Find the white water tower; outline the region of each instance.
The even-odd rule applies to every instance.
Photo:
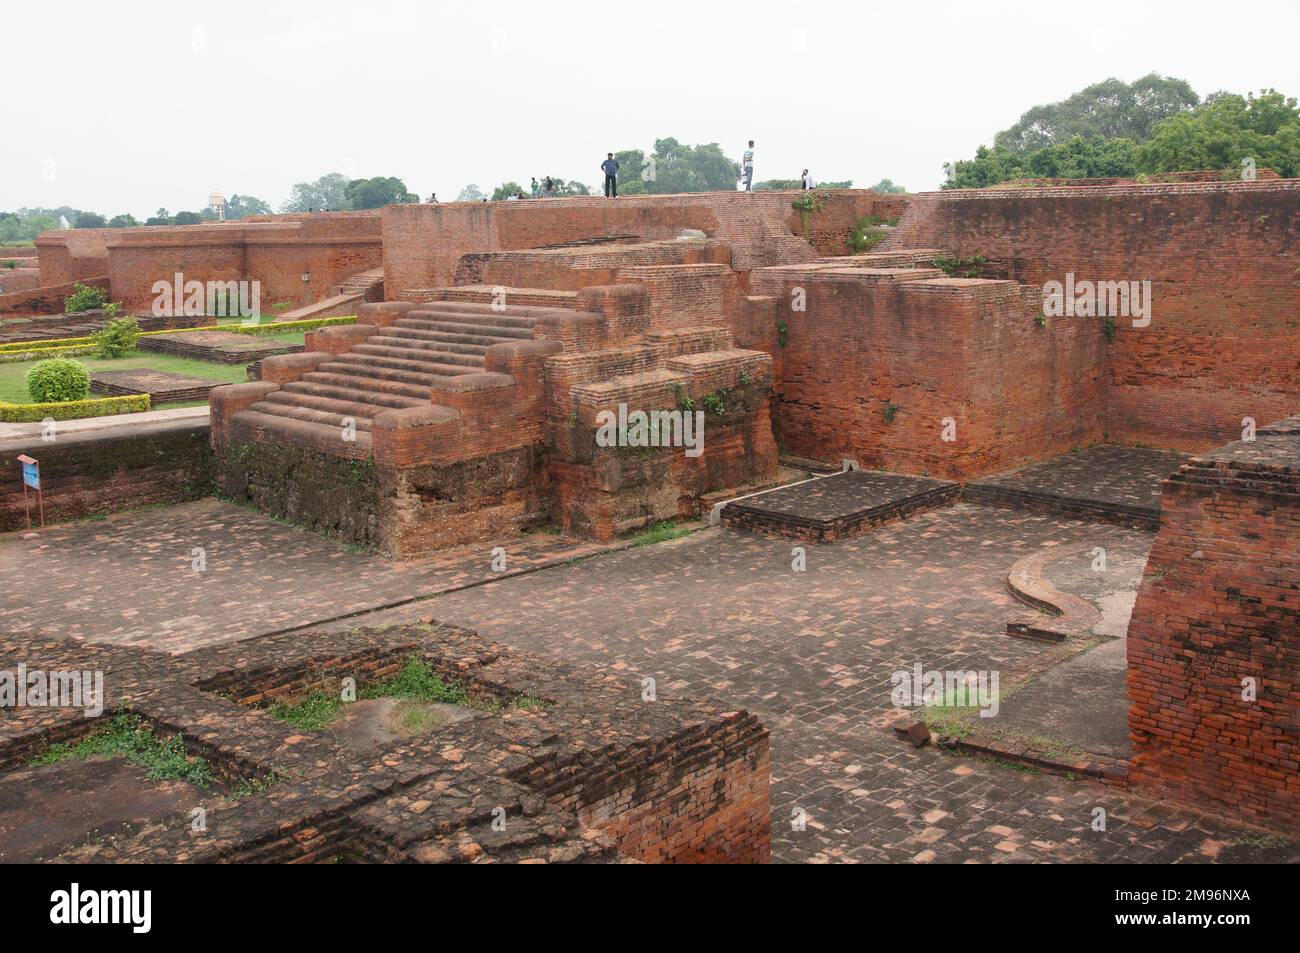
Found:
[[[209,194],[208,203],[208,207],[218,221],[224,221],[226,216],[227,202],[225,196],[218,192],[214,191]]]

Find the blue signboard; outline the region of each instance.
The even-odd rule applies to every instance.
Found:
[[[23,480],[26,485],[36,490],[40,490],[40,483],[39,464],[34,460],[30,462],[23,462]]]

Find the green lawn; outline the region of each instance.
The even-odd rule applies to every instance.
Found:
[[[172,372],[233,383],[247,381],[246,364],[229,365],[140,351],[135,351],[122,358],[107,360],[91,356],[75,357],[93,373],[97,370],[127,370],[141,368]],[[31,403],[26,386],[26,373],[35,362],[0,363],[0,401],[12,403]],[[302,333],[296,335],[301,344]]]

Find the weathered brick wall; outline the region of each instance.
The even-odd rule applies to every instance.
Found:
[[[404,290],[453,285],[462,256],[475,253],[533,248],[596,237],[636,238],[647,241],[675,238],[684,229],[698,229],[733,248],[733,266],[743,271],[760,266],[810,260],[818,253],[791,229],[801,221],[789,203],[800,193],[784,192],[711,192],[682,195],[571,198],[534,201],[387,206],[383,211],[384,267],[389,297],[399,297]],[[840,245],[851,227],[843,228],[859,207],[869,209],[881,198],[865,191],[834,200],[834,211],[827,214],[823,240]],[[897,196],[884,199],[897,205]]]
[[[1255,443],[1238,442],[1191,461],[1163,483],[1161,528],[1149,556],[1128,631],[1130,726],[1136,752],[1129,772],[1132,782],[1178,800],[1213,804],[1244,818],[1294,832],[1300,830],[1300,416],[1260,431]],[[1253,679],[1257,695],[1252,699],[1244,696],[1244,679]]]
[[[618,283],[619,270],[629,267],[680,264],[717,263],[722,266],[730,265],[731,249],[723,243],[707,241],[675,241],[526,251],[485,253],[465,257],[457,271],[457,283],[479,283],[497,286],[562,290],[578,290],[585,287]]]
[[[29,290],[0,294],[0,315],[22,316],[27,315],[58,315],[64,313],[65,299],[74,293],[76,281],[53,285],[43,285]],[[103,275],[79,280],[81,284],[105,289],[109,289],[109,278]]]
[[[0,440],[0,531],[18,530],[25,526],[21,468],[16,459],[22,453],[40,460],[46,523],[55,523],[149,505],[177,503],[201,498],[211,492],[212,462],[207,425],[185,422],[155,424],[133,428],[130,432],[96,431],[64,433],[51,442],[43,442],[40,436]],[[31,497],[33,525],[37,523],[37,503],[34,492]]]
[[[1149,327],[1137,328],[1120,318],[1110,354],[1107,395],[1107,429],[1110,441],[1200,451],[1233,439],[1246,415],[1262,422],[1295,413],[1300,404],[1300,290],[1295,267],[1300,258],[1300,180],[1252,182],[942,192],[915,197],[898,228],[881,249],[944,248],[962,257],[985,255],[1015,280],[1037,287],[1073,272],[1078,280],[1151,280],[1153,317]]]
[[[784,452],[816,460],[857,459],[862,466],[962,479],[1055,455],[1102,439],[1104,335],[1099,324],[1081,319],[1057,319],[1044,328],[1035,321],[1041,305],[1036,292],[1007,281],[948,278],[935,269],[853,269],[830,271],[813,266],[759,270],[751,277],[755,290],[774,298],[775,319],[786,324],[784,347],[778,342],[782,374],[776,420],[778,442]],[[945,417],[955,420],[955,441],[943,440]],[[806,296],[805,310],[794,310],[799,288]]]
[[[36,240],[35,245],[38,250],[42,285],[57,285],[109,273],[108,246],[120,236],[131,230],[118,228],[96,229],[57,229],[42,233]]]
[[[39,269],[34,267],[23,267],[9,268],[0,266],[0,297],[6,294],[31,290],[40,286]]]
[[[719,723],[697,725],[668,742],[615,753],[616,764],[608,771],[594,771],[553,784],[547,791],[553,804],[575,812],[584,825],[610,833],[622,855],[647,863],[769,863],[771,852],[770,747],[768,734],[754,716],[740,712]]]
[[[156,281],[172,281],[178,271],[186,281],[261,281],[261,303],[264,310],[279,301],[299,308],[330,297],[345,277],[380,266],[382,259],[378,212],[303,216],[267,222],[244,222],[125,230],[107,246],[113,297],[131,311],[148,312],[157,296],[152,288]]]
[[[792,232],[808,240],[820,255],[844,255],[849,253],[847,242],[855,227],[865,218],[875,215],[888,221],[900,217],[911,199],[911,195],[886,195],[863,190],[814,190],[813,195],[819,207],[816,211],[803,213],[791,207],[787,216],[787,222]],[[793,193],[792,198],[798,198],[801,193]]]

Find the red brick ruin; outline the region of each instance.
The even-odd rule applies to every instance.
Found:
[[[262,359],[259,380],[219,387],[210,396],[216,486],[222,494],[298,524],[402,558],[545,525],[604,541],[667,519],[707,515],[713,502],[774,484],[781,455],[960,483],[1104,442],[1198,454],[1164,483],[1160,531],[1145,571],[1129,636],[1130,725],[1138,749],[1128,781],[1175,798],[1205,799],[1244,819],[1300,830],[1300,561],[1300,180],[1203,181],[1191,176],[1154,184],[1034,182],[1018,187],[899,196],[852,190],[819,192],[815,211],[796,210],[789,191],[392,206],[373,212],[269,216],[232,224],[51,233],[39,239],[39,284],[0,296],[0,311],[38,308],[71,280],[102,282],[132,311],[148,311],[153,281],[171,277],[261,280],[264,302],[283,302],[293,316],[357,315],[357,322],[308,332],[305,352]],[[597,445],[599,421],[622,406],[648,412],[705,411],[708,452]],[[1044,316],[1044,285],[1071,276],[1092,281],[1150,281],[1150,323],[1090,316]],[[747,792],[731,823],[743,857],[765,857],[749,763],[737,783]],[[691,849],[661,831],[648,841],[633,813],[608,829],[636,857]],[[872,251],[850,255],[846,242],[857,223],[872,217],[898,223]],[[753,744],[765,773],[766,746]]]

